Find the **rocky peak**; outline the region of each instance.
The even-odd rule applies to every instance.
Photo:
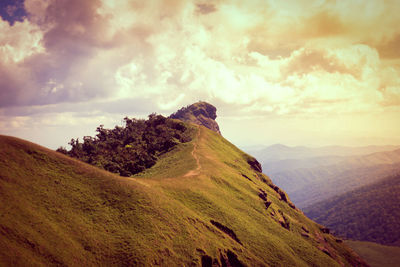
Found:
[[[219,128],[218,124],[215,120],[217,116],[216,113],[216,108],[212,105],[206,102],[201,101],[182,108],[176,112],[170,115],[170,118],[174,119],[178,119],[187,122],[196,123],[194,124],[202,125],[220,134],[221,134]]]

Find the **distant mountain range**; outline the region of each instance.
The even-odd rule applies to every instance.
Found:
[[[318,202],[331,197],[377,181],[389,175],[396,174],[400,169],[400,149],[396,146],[372,146],[355,148],[338,146],[317,148],[295,147],[293,148],[281,145],[275,145],[259,151],[248,152],[254,156],[261,162],[263,169],[271,178],[276,184],[284,189],[298,207],[304,208]],[[273,158],[281,158],[277,161]]]
[[[342,237],[358,240],[368,241],[400,247],[400,149],[396,146],[372,146],[355,148],[343,147],[325,147],[321,148],[291,147],[280,145],[276,145],[254,152],[249,152],[260,160],[264,170],[276,184],[286,191],[296,206],[300,207],[310,218],[326,226]]]
[[[305,214],[314,220],[332,229],[338,234],[344,237],[356,240],[370,241],[388,245],[400,246],[400,173],[399,175],[388,177],[368,185],[314,204],[304,209]]]
[[[335,146],[328,146],[312,148],[313,147],[298,146],[292,147],[281,144],[277,144],[266,147],[260,145],[258,150],[255,145],[244,149],[247,152],[259,159],[262,164],[280,161],[283,160],[306,159],[310,158],[335,156],[339,157],[352,156],[372,154],[377,152],[390,151],[400,148],[400,145],[394,145],[376,146],[376,145],[357,147]]]

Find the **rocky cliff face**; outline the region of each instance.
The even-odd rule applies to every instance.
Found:
[[[170,114],[170,118],[177,119],[187,122],[196,123],[194,124],[202,125],[209,129],[221,134],[218,124],[215,120],[217,116],[216,113],[216,108],[212,105],[206,102],[198,102],[191,105],[182,108],[176,112],[171,115]]]

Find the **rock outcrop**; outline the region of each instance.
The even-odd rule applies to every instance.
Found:
[[[249,158],[247,161],[247,162],[251,167],[254,170],[258,172],[262,172],[262,167],[260,163],[254,158]]]
[[[204,126],[209,129],[221,134],[218,124],[215,120],[217,116],[216,113],[216,108],[212,105],[206,102],[201,101],[182,108],[176,112],[170,115],[170,118],[174,119],[178,119],[187,122],[189,122]]]

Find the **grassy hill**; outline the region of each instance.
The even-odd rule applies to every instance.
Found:
[[[361,241],[347,240],[346,243],[360,255],[364,258],[371,267],[385,267],[400,266],[400,247],[391,246],[387,246],[371,242]]]
[[[395,175],[384,179],[377,182],[315,204],[303,210],[311,218],[335,230],[337,234],[351,239],[376,242],[389,245],[400,245],[400,193],[400,175]]]
[[[64,155],[13,137],[0,136],[0,265],[90,265],[143,265],[245,266],[363,266],[363,262],[344,244],[297,210],[284,192],[272,184],[268,177],[252,168],[250,164],[254,159],[238,149],[217,133],[200,126],[189,126],[194,128],[192,141],[178,144],[173,150],[161,155],[154,166],[133,177],[121,177]]]

